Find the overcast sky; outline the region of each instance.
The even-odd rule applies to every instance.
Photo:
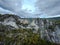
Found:
[[[43,18],[54,17],[60,16],[60,0],[0,0],[0,13],[3,14],[7,14],[5,13],[10,14],[12,14],[10,13],[15,14],[21,17],[25,18],[29,18],[30,16],[30,18],[41,17]]]

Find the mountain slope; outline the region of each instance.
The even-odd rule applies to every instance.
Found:
[[[31,29],[33,33],[39,33],[41,38],[42,39],[55,43],[60,43],[60,17],[52,18],[21,18],[18,16],[10,14],[3,14],[5,15],[0,15],[0,30],[1,32],[7,30],[5,31],[10,30],[8,31],[16,29],[22,29],[20,28],[25,29]]]
[[[26,18],[20,18],[19,16],[10,14],[3,14],[5,15],[0,15],[0,24],[7,26],[14,27],[15,29],[24,28],[29,28],[27,27],[31,28],[32,27],[27,25],[30,25],[33,21],[34,20],[36,19],[32,18],[28,18],[30,19]],[[37,26],[35,25],[34,25],[35,27]],[[35,21],[34,22],[35,24]]]

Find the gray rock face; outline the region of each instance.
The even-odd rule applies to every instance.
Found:
[[[0,15],[0,31],[4,31],[4,29],[9,30],[15,29],[24,28],[34,29],[33,33],[34,32],[35,33],[40,33],[41,34],[41,38],[48,41],[56,43],[60,43],[60,25],[57,25],[55,22],[55,21],[47,19],[43,19],[39,18],[40,19],[36,18],[35,19],[33,18],[29,18],[31,19],[25,18],[21,18],[15,15]],[[38,31],[39,29],[39,32]]]
[[[4,25],[4,26],[7,26],[8,28],[11,28],[11,29],[19,29],[19,28],[35,28],[37,30],[39,28],[38,26],[34,20],[36,19],[32,19],[32,21],[30,21],[30,19],[27,18],[24,19],[17,16],[15,15],[9,15],[10,14],[0,15],[0,24]],[[29,26],[29,25],[31,25]],[[33,22],[34,21],[34,22]],[[33,25],[32,25],[33,24]],[[1,25],[0,26],[1,26]]]
[[[58,43],[60,43],[60,29],[59,25],[56,25],[56,23],[52,21],[49,21],[47,18],[45,21],[43,20],[40,21],[40,26],[38,27],[42,28],[40,30],[41,38],[51,42]]]

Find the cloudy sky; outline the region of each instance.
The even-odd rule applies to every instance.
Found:
[[[10,14],[13,13],[11,14],[15,14],[21,17],[25,18],[29,18],[30,16],[30,18],[41,17],[43,18],[54,17],[60,16],[60,0],[0,0],[0,13],[3,14],[8,14],[6,13]]]

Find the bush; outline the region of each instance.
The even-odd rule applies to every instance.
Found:
[[[0,39],[4,40],[4,44],[7,45],[54,45],[54,44],[41,39],[40,36],[40,34],[38,33],[33,33],[31,29],[19,29],[17,30],[11,30],[8,34],[7,32],[9,31],[4,32],[5,36],[4,37],[0,36]]]

